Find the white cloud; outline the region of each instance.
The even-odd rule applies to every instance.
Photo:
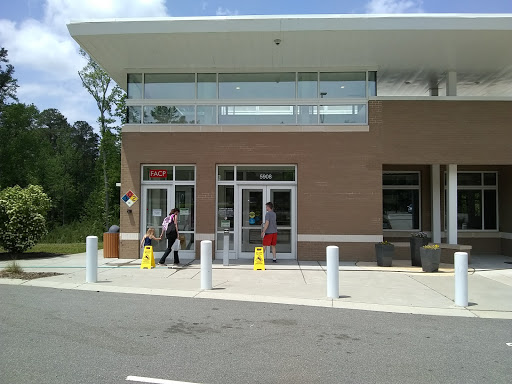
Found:
[[[67,80],[77,76],[77,71],[85,65],[85,61],[77,53],[77,44],[68,36],[58,34],[48,29],[47,26],[34,19],[29,19],[22,22],[18,27],[13,23],[7,20],[0,20],[0,45],[8,50],[8,57],[11,63],[17,68],[24,68],[41,72],[55,80]]]
[[[233,11],[229,10],[231,9],[223,8],[219,6],[217,9],[216,14],[218,16],[227,16],[238,15],[238,10]]]
[[[158,17],[167,16],[167,12],[165,0],[89,0],[85,1],[69,0],[46,0],[44,23],[49,26],[55,29],[67,32],[66,24],[70,21],[75,20],[95,19],[102,18],[127,18]]]
[[[84,61],[78,54],[78,46],[69,35],[66,25],[70,20],[77,20],[109,18],[167,16],[165,0],[90,0],[86,1],[66,0],[46,0],[44,7],[45,15],[43,20],[27,19],[19,24],[0,18],[0,45],[9,51],[9,58],[13,65],[27,67],[47,74],[57,79],[66,79],[76,76],[78,69],[83,67]]]
[[[86,93],[82,86],[77,73],[86,63],[78,52],[78,46],[70,36],[66,26],[69,21],[76,20],[111,18],[134,18],[167,16],[165,0],[90,0],[86,1],[68,0],[45,0],[43,7],[45,16],[40,20],[28,18],[19,23],[0,18],[0,46],[8,50],[8,60],[14,65],[19,85],[18,94],[22,102],[36,104],[40,109],[58,108],[72,123],[77,120],[86,120],[91,123],[90,117],[80,111],[91,109],[89,103],[95,104],[92,97]],[[54,101],[54,105],[47,104]]]
[[[366,6],[367,13],[389,14],[392,13],[420,13],[424,12],[422,7],[424,2],[421,0],[371,0]]]
[[[93,126],[96,126],[98,114],[97,108],[92,98],[82,86],[80,80],[72,80],[60,83],[58,87],[53,87],[52,84],[43,82],[26,82],[22,81],[18,90],[18,97],[20,101],[29,104],[33,103],[42,111],[49,108],[56,108],[65,116],[70,124],[80,120],[86,121]]]

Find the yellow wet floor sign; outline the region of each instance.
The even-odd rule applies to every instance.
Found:
[[[154,267],[155,267],[155,262],[153,252],[153,247],[151,246],[145,246],[141,264],[141,269],[146,269],[144,268],[150,269]]]
[[[264,248],[262,247],[256,247],[255,250],[254,262],[254,266],[253,270],[265,270],[264,257]]]

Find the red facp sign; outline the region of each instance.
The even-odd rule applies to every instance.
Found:
[[[150,170],[149,173],[150,178],[166,178],[167,176],[167,170]]]

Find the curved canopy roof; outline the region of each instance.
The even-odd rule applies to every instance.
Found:
[[[428,89],[437,85],[443,89],[447,71],[457,71],[458,96],[512,96],[512,14],[409,14],[404,15],[311,15],[125,19],[79,21],[68,24],[69,32],[82,48],[104,68],[120,86],[126,89],[126,74],[134,72],[182,72],[207,71],[216,72],[311,70],[322,71],[378,70],[378,95],[401,96],[428,95]]]

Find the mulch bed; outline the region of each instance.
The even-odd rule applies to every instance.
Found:
[[[43,258],[57,257],[62,255],[57,253],[37,252],[30,252],[19,254],[4,252],[0,252],[0,261],[19,260],[35,260]],[[30,280],[40,278],[62,275],[62,273],[50,272],[29,272],[23,271],[20,273],[15,273],[9,272],[5,270],[0,270],[0,278],[20,279],[25,280]]]
[[[0,278],[20,279],[25,280],[30,280],[40,278],[53,276],[62,275],[62,273],[50,272],[28,272],[14,273],[6,271],[0,271]]]

